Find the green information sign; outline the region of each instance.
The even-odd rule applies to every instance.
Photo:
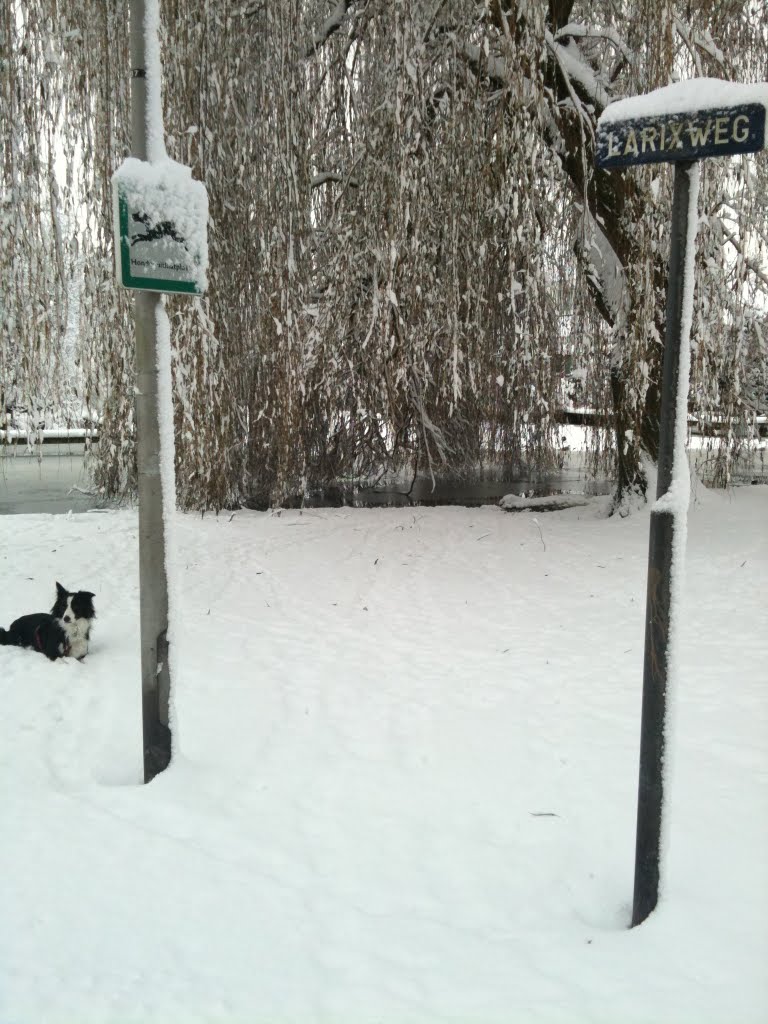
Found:
[[[170,163],[158,167],[131,158],[115,175],[113,185],[116,261],[118,280],[122,287],[159,292],[199,294],[205,290],[207,262],[207,195],[203,185],[177,169],[181,166]]]

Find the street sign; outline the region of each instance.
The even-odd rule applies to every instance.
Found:
[[[647,95],[628,98],[608,106],[599,119],[595,143],[595,165],[607,169],[642,164],[674,162],[675,166],[659,423],[659,450],[656,500],[650,519],[635,862],[632,926],[642,923],[657,906],[660,878],[660,855],[662,834],[670,627],[674,617],[672,579],[680,570],[683,560],[688,497],[685,439],[690,359],[690,329],[692,320],[700,158],[755,152],[764,148],[768,83],[750,86],[709,79],[698,79],[670,85]]]
[[[732,106],[695,110],[691,112],[631,118],[613,121],[601,118],[596,139],[596,165],[602,169],[642,164],[683,161],[688,162],[711,156],[722,156],[753,152],[764,148],[765,136],[766,108],[761,102]]]
[[[156,165],[129,157],[114,175],[113,186],[116,261],[118,281],[123,287],[156,292],[199,294],[205,291],[207,262],[207,194],[203,184],[192,179],[189,169],[168,160]]]

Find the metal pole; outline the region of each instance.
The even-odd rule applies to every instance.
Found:
[[[160,294],[138,290],[134,297],[136,360],[135,414],[136,419],[139,520],[140,611],[144,780],[148,782],[169,764],[171,753],[171,737],[168,711],[170,687],[170,675],[167,652],[168,597],[165,561],[165,544],[160,462],[156,336],[156,312],[161,299]],[[132,122],[132,156],[145,160],[147,156],[147,89],[144,28],[145,14],[144,0],[130,0],[130,45],[132,76],[131,102]]]
[[[665,740],[668,645],[671,593],[671,579],[675,518],[671,511],[652,510],[650,523],[645,642],[635,867],[632,927],[642,923],[655,908],[658,900],[660,847],[662,827],[663,771]],[[680,162],[675,167],[661,399],[657,499],[666,494],[672,482],[679,370],[690,185],[689,171],[694,163]]]

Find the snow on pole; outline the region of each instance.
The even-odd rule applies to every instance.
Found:
[[[157,336],[158,309],[162,302],[160,295],[150,291],[137,291],[135,296],[137,464],[139,500],[139,549],[141,656],[144,777],[146,783],[168,766],[171,756],[171,735],[169,725],[169,707],[171,683],[168,640],[168,597],[165,534],[169,514],[167,484],[163,486],[163,459],[160,424],[161,420],[159,386]],[[163,159],[159,48],[157,33],[159,17],[158,0],[130,0],[130,33],[132,76],[132,153],[138,160]],[[161,401],[170,402],[169,387],[164,387]]]
[[[178,734],[173,710],[171,679],[176,677],[174,641],[177,635],[177,601],[180,590],[177,584],[175,568],[178,564],[175,523],[176,497],[174,418],[173,397],[171,327],[163,297],[159,296],[155,307],[155,325],[158,396],[159,459],[162,500],[165,557],[164,561],[167,615],[166,641],[164,645],[165,671],[158,670],[159,702],[162,719],[169,729],[168,741]]]
[[[700,164],[677,163],[675,173],[661,403],[657,499],[651,511],[647,597],[634,891],[632,925],[641,924],[657,905],[661,878],[661,858],[667,832],[663,793],[669,782],[670,741],[670,709],[674,709],[674,687],[677,670],[678,620],[683,584],[690,481],[686,454],[687,410],[690,363],[690,331],[693,305],[695,242],[698,223],[697,210]]]
[[[680,617],[683,600],[688,517],[691,490],[690,471],[686,450],[687,441],[691,354],[690,339],[695,281],[696,238],[699,224],[698,202],[701,171],[701,163],[697,162],[688,167],[680,166],[678,173],[688,176],[687,228],[684,258],[682,299],[671,479],[665,494],[658,494],[654,509],[674,517],[674,525],[670,587],[670,613],[667,643],[667,705],[664,728],[663,790],[669,794],[671,780],[673,731],[675,726],[678,690],[680,637],[682,625]],[[664,874],[669,834],[666,804],[663,804],[660,849],[660,887],[663,893]]]
[[[144,66],[146,74],[145,124],[146,160],[153,165],[167,158],[164,137],[161,90],[160,19],[159,0],[143,0],[144,12],[143,20]]]
[[[207,288],[207,235],[208,201],[204,184],[192,180],[191,169],[170,159],[166,153],[162,115],[159,0],[129,0],[132,79],[132,154],[113,175],[116,267],[118,280],[124,287],[135,289],[137,466],[138,470],[142,694],[145,783],[167,767],[171,757],[171,675],[174,598],[168,591],[174,568],[175,461],[170,326],[161,295],[166,292],[199,294]]]

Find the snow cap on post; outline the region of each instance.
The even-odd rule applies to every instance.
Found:
[[[641,164],[698,160],[702,158],[754,152],[765,148],[766,138],[765,128],[768,105],[768,83],[748,85],[707,78],[700,78],[667,86],[647,94],[616,101],[607,107],[598,121],[594,163],[602,169]]]

